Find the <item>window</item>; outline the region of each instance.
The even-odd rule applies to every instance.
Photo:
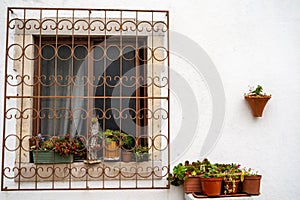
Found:
[[[168,188],[169,158],[169,64],[167,11],[109,10],[81,9],[8,8],[6,69],[3,142],[2,190],[79,189]],[[56,149],[59,141],[73,141],[72,145],[81,145],[80,154],[72,148],[61,152],[72,156],[68,161],[58,165],[55,160],[59,155],[48,149],[53,158],[49,163],[42,162],[41,144],[45,144],[49,139]],[[131,158],[123,161],[123,152],[133,152]],[[130,148],[126,149],[125,140],[132,138]],[[110,147],[115,142],[115,147]],[[141,155],[145,156],[140,160]]]
[[[57,42],[52,38],[42,38],[41,51],[42,52],[40,65],[37,64],[38,69],[35,73],[35,77],[40,77],[40,82],[34,90],[36,96],[42,97],[34,101],[35,110],[39,110],[42,117],[34,121],[35,125],[35,129],[34,134],[59,135],[65,133],[69,133],[73,136],[77,134],[87,136],[89,129],[89,120],[93,117],[97,117],[99,121],[101,130],[110,129],[112,130],[119,129],[124,133],[129,134],[135,137],[141,134],[139,129],[136,124],[141,128],[147,125],[146,117],[147,103],[147,91],[146,48],[146,38],[122,37],[122,43],[119,37],[113,36],[106,38],[90,38],[91,47],[88,47],[88,39],[80,38],[75,38],[73,45],[70,38],[58,38]],[[123,117],[129,113],[130,117]]]

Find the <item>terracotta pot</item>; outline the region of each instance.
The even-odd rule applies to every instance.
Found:
[[[201,178],[201,183],[202,191],[205,195],[210,196],[220,196],[221,192],[222,182],[222,178]]]
[[[260,187],[261,177],[263,176],[259,175],[255,175],[257,176],[245,176],[244,179],[242,186],[242,192],[245,193],[253,195],[259,195],[260,193]]]
[[[271,97],[272,96],[245,96],[245,98],[249,104],[252,110],[253,116],[258,117],[262,117],[263,111],[268,101]]]
[[[122,151],[122,161],[125,162],[131,162],[132,160],[132,152],[130,151]]]
[[[224,181],[224,193],[227,194],[236,194],[238,192],[238,188],[240,180],[236,180],[232,181]]]
[[[192,193],[194,192],[201,193],[202,191],[201,187],[201,183],[200,176],[188,176],[188,179],[184,181],[184,189],[185,193]]]

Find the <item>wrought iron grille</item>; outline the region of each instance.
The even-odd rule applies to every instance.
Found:
[[[7,24],[4,94],[3,136],[1,189],[6,190],[56,190],[67,189],[71,190],[86,189],[158,189],[169,188],[169,131],[170,127],[169,106],[169,36],[168,11],[139,10],[37,8],[24,8],[10,7],[7,11]]]

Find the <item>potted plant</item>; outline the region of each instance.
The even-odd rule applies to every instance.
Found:
[[[136,147],[134,151],[135,158],[137,162],[138,162],[148,161],[149,159],[149,155],[150,157],[149,151],[148,153],[149,150],[147,146],[142,146],[140,145]]]
[[[186,193],[201,193],[202,191],[201,186],[200,177],[203,171],[200,169],[202,169],[202,165],[200,161],[190,163],[189,161],[185,161],[185,164],[180,163],[175,166],[174,165],[173,171],[170,175],[169,180],[170,178],[170,183],[175,186],[178,186],[183,185],[185,194]]]
[[[246,170],[247,169],[242,170],[241,181],[242,179],[242,192],[251,195],[259,195],[260,193],[260,184],[262,176],[260,174],[259,176],[257,170],[256,173],[253,169],[249,168]]]
[[[203,162],[199,161],[193,162],[191,164],[187,161],[185,162],[186,170],[184,182],[184,189],[185,193],[201,193],[202,191],[200,177],[203,176],[204,172],[207,162],[209,163],[210,162],[206,159],[204,159]]]
[[[105,139],[104,157],[105,160],[119,160],[120,158],[120,146],[121,132],[118,130],[114,130],[106,129],[104,133]]]
[[[126,133],[121,133],[121,137],[122,159],[123,162],[130,162],[132,159],[132,155],[134,150],[135,144],[135,140],[133,136],[125,134]]]
[[[238,186],[239,186],[241,170],[239,169],[240,165],[232,163],[233,164],[223,164],[224,174],[223,180],[224,184],[224,194],[234,194],[238,192]]]
[[[33,153],[33,162],[37,164],[52,163],[69,163],[73,162],[73,156],[74,154],[78,154],[80,150],[80,144],[76,142],[75,143],[71,137],[67,134],[65,136],[61,137],[54,136],[49,138],[47,137],[43,137],[39,136],[31,138],[31,139],[36,140],[35,145],[30,146],[30,148]]]
[[[262,117],[263,111],[267,103],[271,97],[271,95],[269,95],[263,94],[263,90],[262,86],[258,85],[254,90],[250,88],[250,92],[244,95],[245,98],[249,104],[252,110],[253,115],[256,117]]]
[[[224,174],[222,173],[221,168],[216,164],[212,164],[208,163],[207,168],[206,166],[205,172],[201,178],[201,182],[202,192],[206,195],[210,197],[213,196],[220,196],[222,187],[222,182]]]
[[[86,144],[85,138],[82,136],[76,134],[74,138],[73,139],[74,144],[75,142],[76,148],[74,152],[74,161],[84,161],[87,156],[87,149],[85,144]]]

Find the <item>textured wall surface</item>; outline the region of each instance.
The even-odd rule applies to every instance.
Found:
[[[177,148],[183,151],[172,155],[171,165],[181,161],[202,159],[207,156],[212,162],[234,162],[257,169],[263,176],[261,194],[257,199],[280,200],[299,199],[300,193],[298,182],[300,175],[298,167],[300,163],[299,151],[300,109],[300,0],[275,0],[271,1],[253,0],[203,0],[199,1],[193,0],[186,1],[174,0],[162,1],[158,0],[138,1],[140,0],[124,1],[94,0],[79,1],[71,0],[55,0],[51,1],[37,0],[1,0],[0,5],[0,65],[4,66],[5,50],[6,8],[14,6],[43,7],[111,8],[130,9],[157,9],[170,11],[170,30],[175,34],[171,34],[171,49],[180,42],[176,34],[181,34],[193,44],[201,48],[201,52],[193,51],[190,55],[199,53],[208,57],[215,70],[210,72],[205,66],[194,66],[188,55],[180,55],[180,50],[171,55],[171,68],[175,70],[174,77],[179,76],[187,80],[191,90],[195,95],[196,105],[184,106],[189,102],[185,100],[181,101],[180,84],[174,82],[171,116],[172,133],[171,142],[172,149]],[[88,191],[4,192],[0,192],[0,199],[4,200],[25,199],[39,199],[43,200],[54,199],[121,199],[125,200],[152,199],[180,200],[184,198],[182,188],[171,187],[171,190],[97,191]],[[248,91],[248,85],[261,84],[267,92],[272,94],[272,98],[267,105],[262,118],[253,118],[250,109],[243,97],[244,93]],[[184,131],[189,129],[186,124],[185,109],[196,107],[197,126],[191,135]],[[221,80],[223,90],[220,95],[212,86],[214,77]],[[0,97],[3,97],[4,69],[0,66]],[[0,130],[2,130],[3,107],[0,107]],[[181,138],[182,134],[187,134],[182,144],[176,142],[177,138]],[[219,109],[224,109],[224,114],[216,114]],[[218,124],[210,125],[219,118]],[[200,73],[194,73],[194,69],[199,69]],[[0,98],[0,105],[3,105],[3,98]],[[200,65],[210,65],[203,61]],[[2,137],[0,141],[2,146]]]

